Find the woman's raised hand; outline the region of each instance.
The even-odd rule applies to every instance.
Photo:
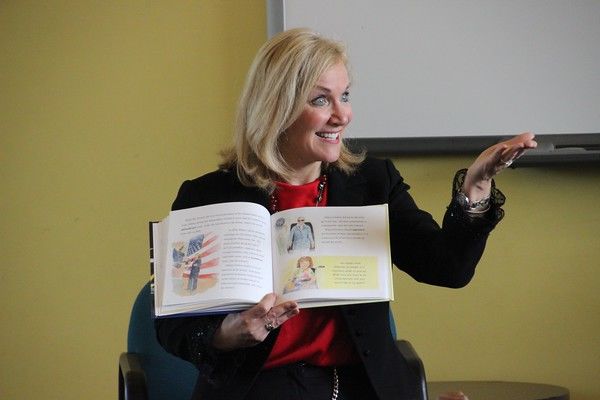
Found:
[[[512,164],[512,162],[522,155],[526,150],[535,148],[538,144],[534,139],[535,135],[529,132],[526,132],[505,141],[496,144],[488,148],[482,152],[468,169],[463,186],[463,191],[469,199],[477,200],[485,197],[489,194],[491,183],[491,179],[497,174]]]
[[[227,351],[245,347],[251,347],[263,341],[272,329],[276,329],[288,320],[299,313],[298,303],[290,301],[275,305],[277,300],[277,296],[273,292],[264,296],[258,304],[245,311],[238,313],[231,313],[223,320],[220,326],[215,333],[213,339],[213,346],[220,350]]]

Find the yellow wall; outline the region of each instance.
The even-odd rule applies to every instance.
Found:
[[[147,277],[146,221],[165,216],[180,182],[215,168],[218,150],[228,142],[234,105],[251,57],[265,37],[264,1],[141,1],[73,2],[1,2],[0,9],[0,213],[2,232],[0,250],[4,261],[0,270],[0,399],[104,399],[116,396],[117,357],[124,349],[130,303]],[[548,382],[571,387],[574,400],[600,399],[600,271],[600,207],[600,168],[596,166],[521,169],[507,172],[497,180],[508,196],[507,217],[493,234],[473,284],[460,291],[427,287],[413,282],[396,272],[397,299],[394,306],[399,332],[417,347],[431,379],[504,379]],[[469,161],[460,157],[413,158],[397,159],[397,164],[412,186],[417,201],[439,219],[447,200],[452,171]]]

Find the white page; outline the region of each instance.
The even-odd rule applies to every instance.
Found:
[[[163,255],[164,272],[155,276],[163,279],[162,305],[167,308],[194,309],[190,305],[196,303],[214,304],[218,300],[225,300],[232,303],[245,301],[250,302],[257,302],[267,293],[272,292],[272,286],[269,215],[268,211],[260,205],[249,203],[225,203],[174,211],[169,214],[169,227],[167,243],[167,254]],[[198,279],[195,283],[190,283],[189,274],[199,258]]]
[[[393,298],[387,205],[356,207],[310,207],[287,210],[273,215],[271,224],[273,235],[272,243],[274,264],[273,268],[274,288],[277,293],[284,293],[284,298],[296,300],[303,299],[347,299],[351,300],[388,299]],[[302,242],[295,249],[292,245],[292,231],[301,225],[304,232],[310,229],[314,242],[312,247],[309,239]]]
[[[152,224],[153,254],[153,258],[151,262],[153,266],[154,291],[154,301],[155,313],[159,313],[162,308],[162,285],[156,285],[156,282],[160,281],[164,281],[164,275],[166,259],[164,252],[166,248],[166,229],[168,221],[168,217],[163,220],[163,221]]]

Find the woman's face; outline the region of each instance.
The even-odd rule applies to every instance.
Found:
[[[303,269],[303,270],[308,268],[309,266],[310,268],[310,262],[306,259],[302,259],[299,263],[300,268]]]
[[[346,127],[352,119],[352,111],[349,99],[349,78],[347,70],[344,64],[340,62],[323,73],[310,93],[309,99],[300,116],[284,133],[280,143],[280,149],[286,161],[293,168],[300,174],[314,170],[319,172],[321,161],[334,162],[339,158],[341,146],[341,137]]]

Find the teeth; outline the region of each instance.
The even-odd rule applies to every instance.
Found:
[[[334,133],[318,132],[317,134],[318,136],[326,139],[333,140],[337,139],[339,137],[339,133]]]

